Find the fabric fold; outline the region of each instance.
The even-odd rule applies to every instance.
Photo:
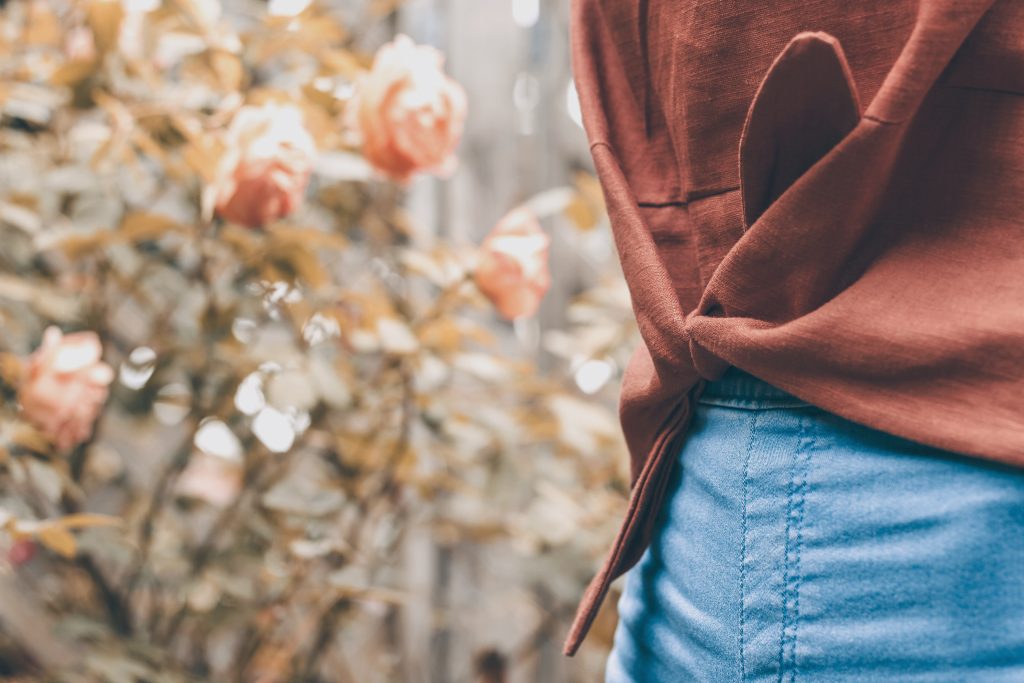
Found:
[[[795,181],[854,129],[861,116],[859,96],[849,65],[838,39],[823,32],[806,32],[793,38],[771,65],[754,96],[741,133],[739,154],[741,190],[745,230]]]

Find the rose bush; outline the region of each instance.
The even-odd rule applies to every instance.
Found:
[[[55,0],[0,5],[0,294],[0,677],[25,683],[202,683],[308,683],[415,680],[428,666],[435,680],[455,680],[481,661],[492,678],[534,656],[528,645],[556,642],[618,521],[627,481],[614,411],[614,374],[627,360],[637,335],[621,279],[592,277],[562,312],[571,325],[530,319],[551,287],[548,248],[556,238],[579,239],[601,210],[592,181],[549,189],[501,217],[485,239],[444,239],[423,227],[438,222],[407,200],[401,184],[417,173],[451,172],[467,109],[466,93],[443,72],[441,53],[400,37],[385,45],[389,3],[368,3],[365,15],[345,13],[329,3],[243,4],[238,16],[214,0]],[[582,657],[564,665],[568,676],[592,681],[598,669]]]

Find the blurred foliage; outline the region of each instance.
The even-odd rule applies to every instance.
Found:
[[[437,548],[507,543],[526,559],[520,583],[559,624],[570,615],[598,556],[606,548],[625,498],[625,461],[613,406],[615,369],[623,364],[635,331],[626,296],[616,278],[573,299],[564,329],[545,331],[544,347],[554,360],[543,373],[519,350],[473,280],[476,246],[412,239],[416,218],[403,210],[404,189],[373,172],[342,122],[357,79],[373,61],[358,39],[366,25],[381,26],[394,3],[368,3],[346,13],[285,3],[262,4],[233,24],[213,0],[90,0],[78,2],[10,2],[0,12],[0,291],[0,549],[0,674],[12,680],[80,682],[273,681],[346,681],[368,670],[395,681],[404,645],[388,626],[416,596],[400,551],[410,529],[428,529]],[[211,209],[210,189],[226,151],[226,130],[239,107],[268,102],[298,107],[318,151],[301,207],[256,229],[228,222]],[[18,410],[18,393],[25,361],[49,326],[95,332],[117,377],[90,440],[61,452]],[[560,189],[539,203],[586,231],[601,219],[600,192],[591,176],[581,175],[575,187]],[[487,681],[523,651],[520,643],[496,643],[476,661]],[[352,651],[358,631],[371,631],[380,646]]]

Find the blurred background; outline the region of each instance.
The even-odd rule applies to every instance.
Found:
[[[561,646],[582,591],[609,547],[627,503],[628,468],[616,410],[620,374],[638,338],[581,123],[569,62],[568,0],[9,0],[0,3],[0,555],[0,677],[9,681],[470,682],[599,681],[615,624],[615,590],[578,655],[562,657]]]

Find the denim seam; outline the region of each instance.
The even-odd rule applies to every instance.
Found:
[[[785,650],[788,621],[788,608],[790,585],[790,553],[791,549],[790,538],[791,522],[793,503],[793,469],[795,465],[795,458],[791,466],[790,479],[788,490],[785,525],[783,540],[783,576],[781,600],[781,623],[778,652],[778,672],[777,683],[782,683],[785,670]]]
[[[786,676],[791,683],[795,683],[797,627],[799,617],[800,559],[800,546],[802,542],[801,528],[803,523],[803,491],[806,484],[806,474],[803,469],[807,449],[806,438],[806,422],[801,419],[799,436],[796,451],[793,455],[787,499],[787,509],[784,542],[783,588],[782,597],[782,624],[780,633],[778,683],[782,683]],[[791,535],[795,532],[795,539],[791,542]],[[793,604],[792,615],[790,608],[791,599]],[[788,648],[791,656],[785,656]]]
[[[801,408],[817,408],[814,405],[799,399],[769,398],[752,398],[722,397],[702,395],[697,399],[697,403],[722,407],[756,411],[763,410]]]
[[[801,561],[803,540],[802,535],[805,522],[805,504],[808,485],[808,474],[810,463],[810,451],[811,439],[808,435],[807,422],[801,420],[800,474],[801,478],[798,490],[797,506],[798,505],[796,528],[796,551],[795,564],[796,572],[795,583],[793,623],[791,650],[790,682],[795,683],[797,672],[797,652],[798,628],[800,620],[800,597],[802,581]]]
[[[751,420],[750,432],[743,464],[742,491],[741,543],[740,566],[740,622],[739,626],[741,683],[746,680],[745,646],[746,586],[746,572],[748,521],[747,503],[748,497],[749,464],[753,446],[759,413],[755,412]]]

